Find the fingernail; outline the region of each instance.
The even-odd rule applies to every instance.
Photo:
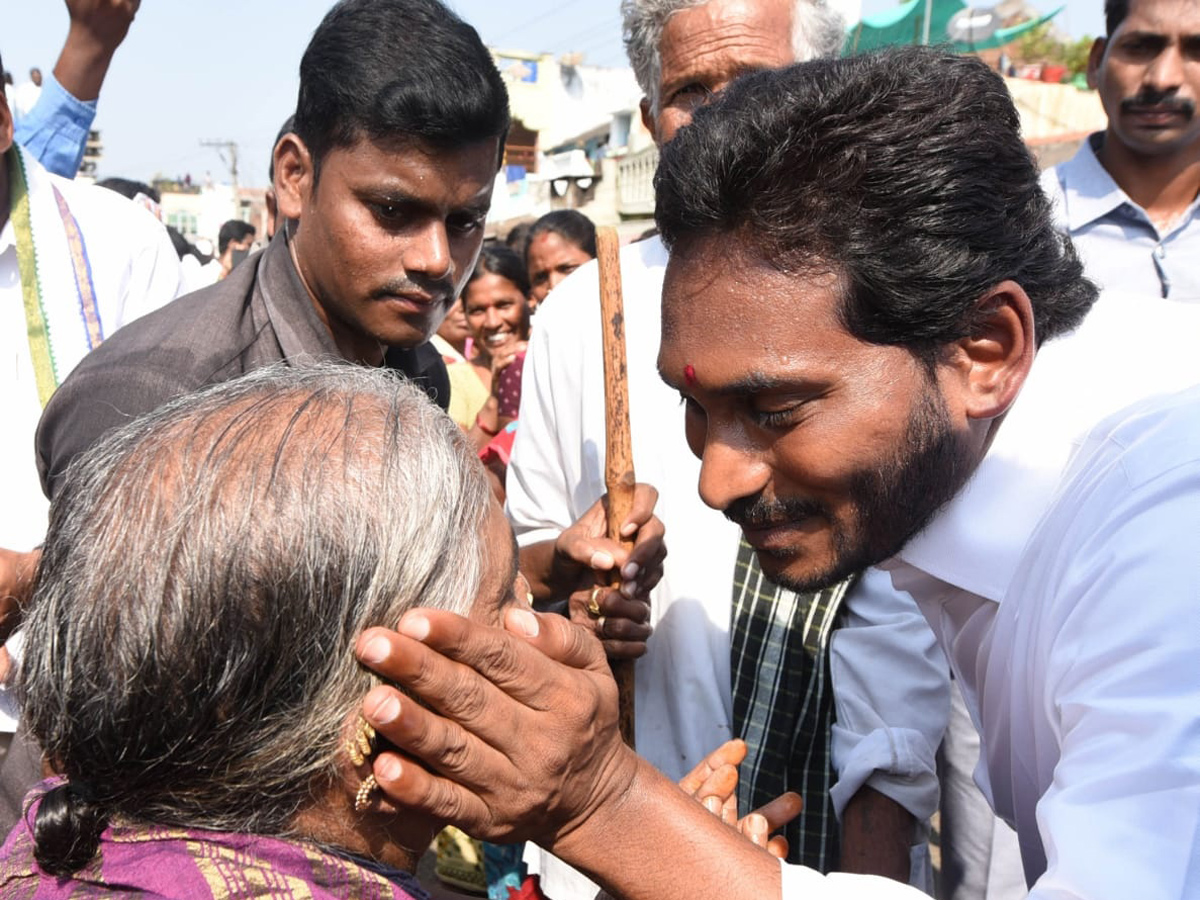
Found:
[[[747,829],[750,834],[757,836],[765,836],[767,833],[767,823],[764,817],[756,812],[747,816]]]
[[[401,709],[401,704],[395,696],[389,693],[384,696],[379,702],[374,704],[373,708],[369,708],[371,704],[370,696],[364,704],[364,713],[377,724],[386,725],[391,723],[399,717]]]
[[[430,632],[430,624],[428,619],[420,614],[409,614],[402,619],[398,629],[400,633],[418,641],[426,640]]]
[[[640,569],[639,565],[636,562],[630,561],[622,568],[621,573],[624,579],[629,580],[635,579]]]
[[[635,599],[637,591],[637,583],[634,581],[625,581],[621,587],[621,593],[629,599]]]
[[[375,636],[368,640],[362,647],[359,654],[361,661],[370,664],[376,664],[382,662],[388,658],[390,654],[391,646],[388,640],[381,636]]]
[[[719,814],[721,809],[722,803],[719,797],[711,796],[703,799],[703,804],[709,812],[715,815]]]
[[[637,523],[632,522],[628,522],[620,529],[620,534],[625,537],[633,536],[638,529]]]
[[[591,558],[590,564],[593,569],[601,571],[607,571],[612,569],[616,563],[611,554],[603,551],[596,551]]]
[[[528,638],[536,637],[540,629],[537,615],[528,610],[515,608],[508,612],[506,623],[510,631]]]
[[[374,767],[377,776],[385,781],[395,781],[399,779],[402,773],[402,766],[399,760],[389,754],[380,756],[376,761]]]

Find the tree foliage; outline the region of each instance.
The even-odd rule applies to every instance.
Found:
[[[1012,54],[1016,62],[1033,64],[1037,63],[1058,64],[1066,67],[1069,78],[1086,72],[1089,52],[1094,39],[1088,35],[1073,41],[1063,41],[1058,38],[1055,30],[1050,22],[1046,22],[1022,35],[1014,41]]]

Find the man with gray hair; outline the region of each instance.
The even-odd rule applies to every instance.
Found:
[[[825,871],[836,868],[879,873],[921,884],[928,867],[922,824],[936,807],[937,786],[933,760],[948,705],[948,675],[920,612],[842,610],[848,583],[800,595],[768,582],[735,525],[703,504],[695,491],[700,466],[686,444],[679,395],[662,384],[655,367],[660,335],[660,297],[668,252],[656,237],[625,248],[621,258],[633,452],[637,477],[659,489],[657,512],[671,534],[671,551],[649,612],[628,613],[628,605],[612,594],[596,602],[585,593],[572,598],[571,618],[593,628],[611,654],[648,618],[656,628],[647,653],[636,661],[637,750],[670,778],[677,779],[729,736],[746,738],[748,749],[738,793],[743,808],[755,808],[786,789],[803,795],[806,810],[787,830],[792,859]],[[521,420],[509,468],[507,510],[521,544],[553,538],[603,493],[605,430],[597,268],[589,263],[560,285],[542,306],[526,360]],[[660,147],[670,141],[700,107],[741,74],[839,54],[843,41],[842,19],[820,0],[627,0],[622,4],[626,50],[644,93],[642,119]],[[567,890],[543,870],[543,884],[551,896],[568,896]]]

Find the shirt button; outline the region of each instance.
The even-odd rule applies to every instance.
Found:
[[[1165,256],[1165,248],[1160,244],[1155,247],[1154,254],[1155,258],[1162,260]]]

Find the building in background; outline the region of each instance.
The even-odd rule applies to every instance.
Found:
[[[215,250],[220,226],[230,219],[240,219],[254,226],[260,239],[266,234],[265,189],[241,187],[237,189],[236,198],[231,184],[207,181],[203,184],[193,184],[190,179],[176,180],[157,178],[152,185],[160,192],[163,221],[178,229],[186,239],[206,252],[205,241]]]

